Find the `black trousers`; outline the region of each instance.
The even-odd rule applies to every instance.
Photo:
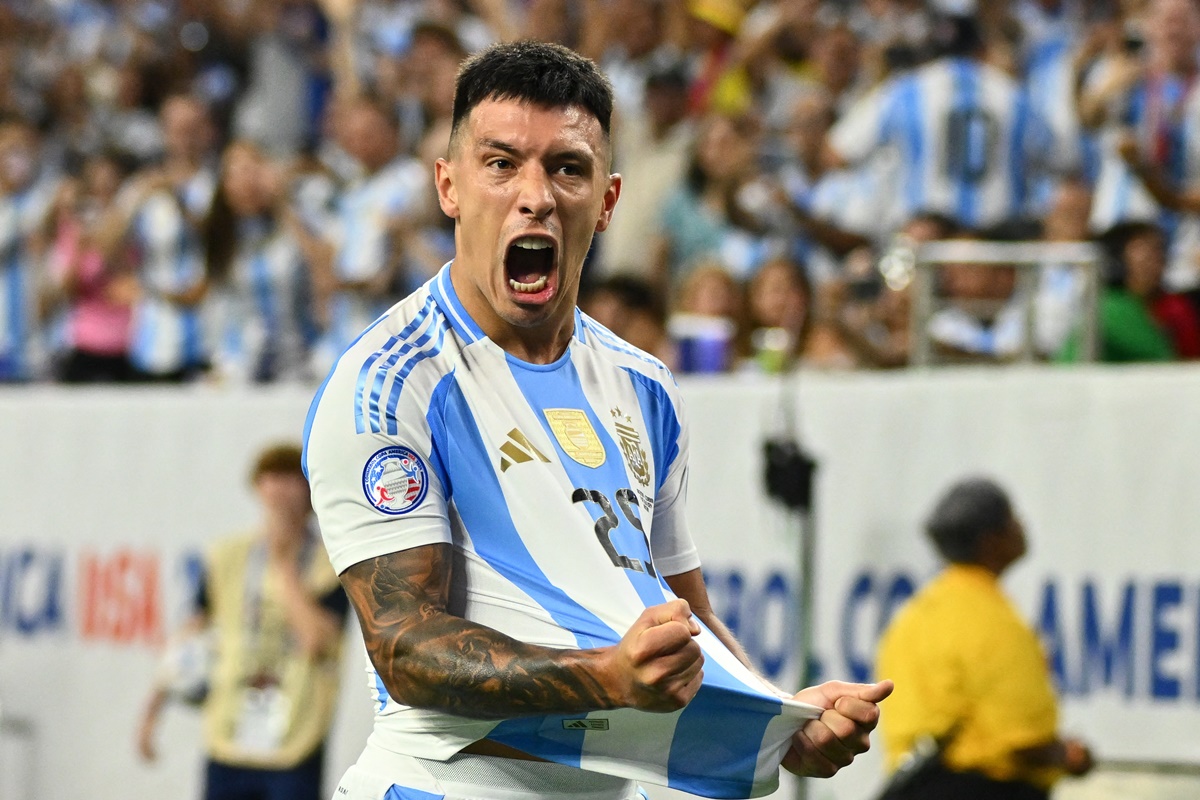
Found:
[[[939,766],[922,775],[914,784],[893,793],[884,794],[885,800],[1048,800],[1048,792],[1030,784],[1018,781],[998,781],[974,772],[955,772]]]
[[[259,769],[226,765],[210,760],[206,764],[204,800],[321,800],[324,754],[323,745],[316,752],[294,767],[287,769]]]

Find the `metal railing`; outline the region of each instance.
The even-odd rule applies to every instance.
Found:
[[[1095,361],[1099,351],[1099,335],[1097,315],[1102,259],[1101,249],[1089,243],[1053,243],[1031,242],[1002,243],[964,240],[932,241],[917,246],[904,258],[912,267],[911,322],[912,349],[911,364],[918,367],[934,365],[939,354],[930,333],[930,321],[941,308],[936,292],[938,267],[949,264],[964,264],[1017,268],[1017,279],[1014,294],[1022,305],[1024,313],[1022,342],[1016,360],[1028,363],[1037,360],[1036,334],[1039,275],[1043,267],[1064,266],[1078,270],[1082,278],[1079,358],[1083,361]]]

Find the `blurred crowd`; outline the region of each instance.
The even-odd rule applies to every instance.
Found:
[[[1029,345],[1042,360],[1077,360],[1083,317],[1097,315],[1103,361],[1200,359],[1200,4],[1193,0],[757,0],[0,0],[0,381],[209,381],[225,383],[318,380],[362,328],[453,258],[453,225],[438,209],[431,165],[446,149],[456,70],[463,57],[492,41],[525,38],[561,42],[598,61],[615,86],[614,169],[625,177],[615,222],[597,238],[585,269],[584,311],[681,372],[778,371],[797,365],[835,369],[900,367],[911,361],[914,248],[931,240],[1096,242],[1104,258],[1095,296],[1084,268],[1052,259],[1028,266],[947,264],[935,271],[928,331],[940,354],[966,360],[1011,361]]]

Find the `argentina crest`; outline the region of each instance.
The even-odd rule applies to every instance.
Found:
[[[648,487],[650,480],[650,467],[646,452],[642,446],[640,433],[633,425],[632,417],[623,414],[619,407],[611,409],[615,427],[622,452],[631,473],[641,486]]]
[[[597,468],[605,462],[606,456],[604,448],[586,413],[578,409],[545,409],[544,414],[557,441],[567,455],[575,461],[590,468]]]

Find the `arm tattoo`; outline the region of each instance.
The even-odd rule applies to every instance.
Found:
[[[495,630],[447,613],[452,555],[451,545],[437,543],[379,557],[356,564],[342,575],[342,581],[357,612],[371,660],[393,699],[414,707],[438,709],[468,717],[498,718],[547,713],[574,713],[615,707],[616,703],[591,669],[596,651],[563,650],[526,644]]]

